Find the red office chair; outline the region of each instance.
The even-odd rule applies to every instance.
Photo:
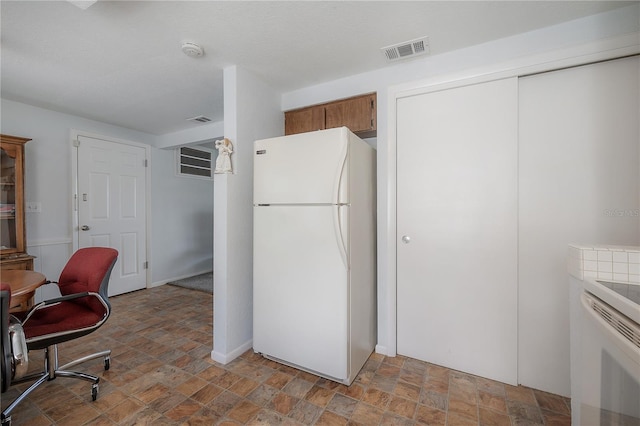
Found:
[[[2,334],[3,351],[2,392],[12,383],[20,383],[33,380],[37,380],[3,411],[1,417],[2,426],[9,425],[11,421],[10,413],[24,398],[45,382],[52,380],[59,376],[86,380],[93,383],[91,393],[93,401],[97,398],[99,378],[92,375],[66,370],[76,365],[89,360],[104,357],[104,367],[107,371],[110,366],[110,350],[92,354],[58,367],[57,344],[78,338],[97,330],[109,317],[111,309],[107,294],[110,275],[118,255],[117,251],[111,248],[91,247],[77,250],[69,260],[62,272],[58,281],[61,297],[39,303],[24,315],[18,316],[19,321],[12,317],[6,321],[9,329],[8,343],[11,348],[11,354],[6,357],[4,319],[8,311],[4,307],[6,292],[3,286]],[[29,351],[45,349],[44,372],[24,376],[28,363],[27,353],[19,347],[24,345]],[[11,368],[6,369],[7,362]]]

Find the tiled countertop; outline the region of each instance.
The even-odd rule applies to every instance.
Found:
[[[602,280],[640,285],[640,246],[591,245],[577,244],[570,244],[568,255],[568,270],[571,275],[579,279],[591,278]]]

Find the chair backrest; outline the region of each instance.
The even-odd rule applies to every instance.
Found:
[[[11,290],[9,285],[4,283],[0,283],[0,303],[1,307],[0,312],[0,326],[2,335],[0,336],[1,346],[1,353],[2,357],[0,361],[1,372],[0,370],[1,381],[0,386],[2,394],[10,387],[12,375],[11,366],[11,359],[12,355],[11,350],[11,344],[9,334],[9,311],[11,296]]]
[[[102,297],[106,304],[110,306],[108,299],[108,285],[111,272],[117,259],[118,253],[115,249],[103,247],[88,247],[77,250],[71,257],[65,266],[60,276],[58,284],[62,296],[84,292],[92,292],[99,293]],[[104,310],[104,307],[100,305],[99,301],[89,298],[81,298],[77,303],[88,303],[92,310],[99,312]]]

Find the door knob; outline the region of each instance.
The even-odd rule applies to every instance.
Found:
[[[88,225],[85,225],[81,226],[81,230],[83,231],[87,231],[91,229],[90,228]]]
[[[403,243],[407,244],[409,243],[411,239],[408,235],[404,235],[402,238]]]

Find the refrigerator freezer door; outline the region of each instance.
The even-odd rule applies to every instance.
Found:
[[[342,381],[348,378],[348,274],[340,248],[341,238],[334,219],[338,216],[337,209],[348,208],[333,206],[269,206],[254,208],[254,350],[324,376]]]
[[[254,205],[263,204],[329,204],[348,203],[348,173],[346,160],[348,151],[350,132],[345,127],[269,139],[259,140],[254,143]]]

